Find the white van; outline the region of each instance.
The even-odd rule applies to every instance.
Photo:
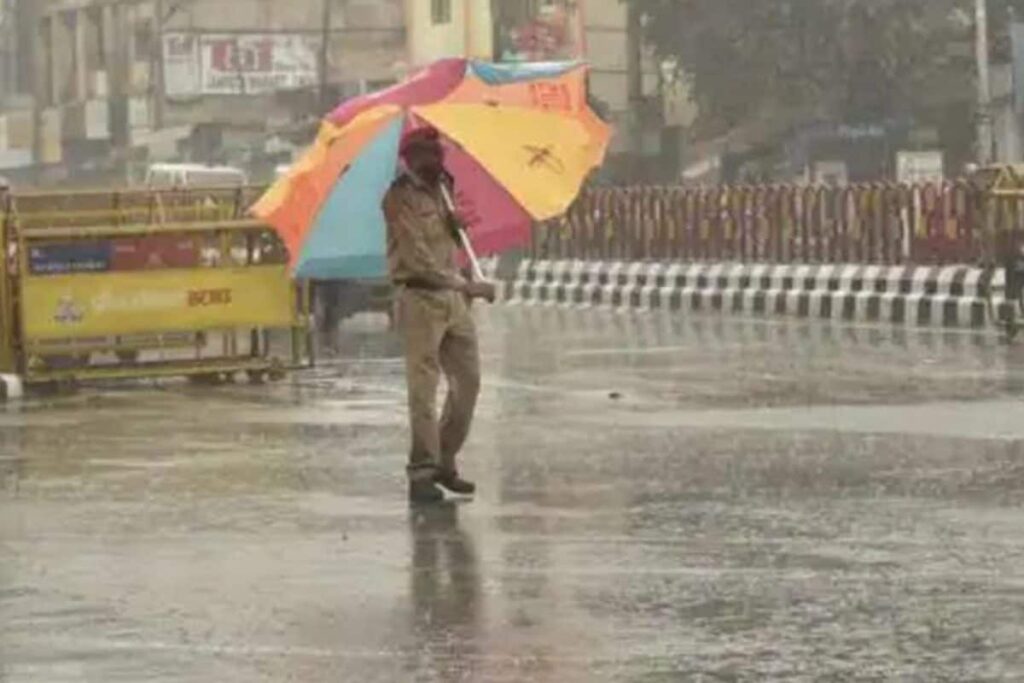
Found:
[[[158,188],[219,187],[226,187],[243,186],[248,184],[248,178],[245,172],[235,167],[221,166],[206,166],[199,164],[184,164],[161,163],[151,165],[147,171],[145,182],[146,186]]]

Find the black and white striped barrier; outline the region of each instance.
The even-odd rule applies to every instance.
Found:
[[[981,269],[962,266],[941,267],[911,266],[634,263],[578,261],[521,261],[513,270],[492,259],[485,263],[485,271],[503,281],[503,300],[511,303],[721,312],[743,314],[785,315],[834,320],[880,322],[904,325],[982,328],[990,323],[989,290],[1000,291],[1002,274],[993,277]],[[1002,302],[994,297],[997,308]]]

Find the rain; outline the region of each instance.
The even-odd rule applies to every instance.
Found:
[[[275,681],[1024,681],[1024,345],[1024,1],[988,0],[0,0],[0,683]]]

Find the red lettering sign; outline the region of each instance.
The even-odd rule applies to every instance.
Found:
[[[225,72],[248,73],[264,73],[272,70],[273,58],[273,42],[268,39],[254,41],[221,40],[211,44],[211,65],[214,70]]]

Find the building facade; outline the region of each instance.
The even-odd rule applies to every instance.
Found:
[[[139,178],[148,164],[159,160],[239,165],[262,181],[311,139],[324,112],[343,99],[382,87],[441,57],[462,56],[506,62],[583,59],[591,63],[590,90],[596,109],[616,127],[609,168],[629,166],[629,173],[616,173],[616,180],[638,180],[637,166],[680,146],[664,134],[685,125],[690,110],[683,88],[662,78],[656,63],[640,42],[640,21],[618,0],[185,0],[0,0],[0,173],[24,182],[48,184],[126,183]]]
[[[447,57],[466,57],[490,60],[493,54],[492,17],[492,0],[405,0],[404,4],[407,27],[409,67],[414,68]]]
[[[21,0],[0,0],[0,174],[7,176],[9,169],[31,167],[33,160],[32,142],[34,129],[31,90],[31,51],[32,25],[29,20],[29,5]]]
[[[0,31],[10,25],[7,18],[15,15],[19,46],[0,55],[0,86],[0,173],[31,183],[123,183],[139,177],[147,164],[157,160],[225,163],[245,167],[261,180],[308,140],[324,110],[342,98],[395,82],[408,62],[404,0],[31,0],[0,0],[5,10]]]

